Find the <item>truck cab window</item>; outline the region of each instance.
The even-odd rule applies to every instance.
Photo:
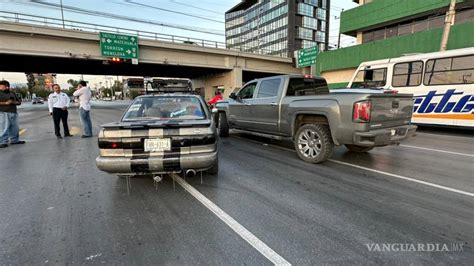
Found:
[[[328,94],[329,90],[327,84],[327,83],[324,79],[306,78],[291,78],[289,82],[288,88],[286,96],[306,96],[311,95]]]
[[[386,82],[386,76],[387,68],[381,68],[377,69],[370,69],[360,70],[357,74],[351,86],[351,88],[372,88],[381,87],[385,86]]]
[[[256,87],[256,83],[253,83],[249,84],[243,88],[238,92],[237,97],[241,99],[248,99],[253,98],[253,97],[255,90]]]
[[[278,94],[280,86],[281,80],[282,79],[270,79],[266,80],[263,80],[260,84],[259,90],[258,91],[257,98],[261,98],[276,97]]]

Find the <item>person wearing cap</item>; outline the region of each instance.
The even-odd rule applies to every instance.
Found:
[[[10,86],[9,82],[5,80],[1,80],[0,83],[0,148],[6,148],[9,144],[13,145],[18,144],[23,144],[26,142],[19,140],[19,132],[18,119],[17,106],[21,104],[21,99],[14,93],[10,91]]]
[[[58,84],[54,84],[53,87],[54,92],[50,94],[48,100],[48,104],[50,115],[52,115],[54,124],[55,134],[58,139],[61,139],[62,137],[60,133],[60,122],[62,121],[63,124],[64,134],[65,137],[72,137],[69,131],[68,123],[67,118],[68,120],[68,110],[70,102],[70,99],[68,95],[62,92],[60,87]]]

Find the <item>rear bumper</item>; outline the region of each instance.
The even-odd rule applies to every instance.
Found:
[[[184,170],[192,169],[196,171],[204,171],[210,169],[217,161],[217,151],[214,152],[184,155],[177,157],[166,158],[166,156],[143,158],[137,159],[125,157],[104,157],[100,156],[96,158],[96,164],[99,169],[105,172],[119,175],[154,174],[177,172]]]
[[[364,132],[355,132],[353,135],[353,139],[354,145],[365,146],[367,147],[372,146],[383,146],[400,143],[403,140],[414,135],[415,135],[417,126],[413,125],[407,125],[405,126],[395,127]]]

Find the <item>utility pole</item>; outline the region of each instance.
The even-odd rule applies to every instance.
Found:
[[[340,27],[339,25],[339,29],[338,40],[337,49],[340,49],[340,45],[341,33]],[[336,15],[335,19],[340,19],[341,15],[340,13],[340,15],[338,18]],[[341,11],[341,13],[345,10],[343,8]]]
[[[456,0],[451,0],[449,8],[446,14],[445,21],[445,23],[442,37],[441,42],[440,51],[446,51],[448,42],[451,25],[452,25],[454,21],[455,11]]]
[[[63,29],[65,28],[64,13],[63,9],[63,5],[62,0],[60,0],[60,4],[62,19]]]

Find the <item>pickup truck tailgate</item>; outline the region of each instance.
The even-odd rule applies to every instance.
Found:
[[[397,121],[400,126],[400,121],[409,120],[411,119],[413,108],[413,96],[409,94],[398,94],[392,95],[383,94],[379,95],[373,95],[369,96],[371,103],[371,113],[370,124],[382,124],[382,126],[392,126],[393,122]]]

